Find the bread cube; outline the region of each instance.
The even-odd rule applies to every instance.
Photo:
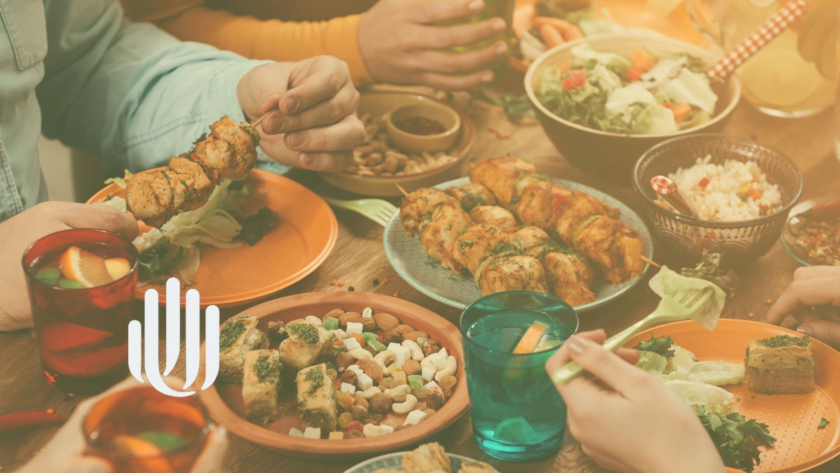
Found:
[[[278,393],[281,387],[281,376],[282,364],[276,351],[270,350],[253,350],[246,354],[244,360],[244,370],[242,384],[242,394],[246,418],[252,422],[259,423],[267,423],[277,418],[279,414],[278,409]]]
[[[786,335],[781,335],[775,337],[752,341],[746,351],[745,368],[746,382],[750,390],[757,393],[770,394],[800,394],[813,392],[814,388],[815,366],[810,344],[810,338],[806,336],[801,337]]]
[[[337,412],[334,387],[327,373],[326,364],[323,363],[300,370],[296,376],[298,411],[304,427],[311,427],[320,428],[326,431],[334,430],[337,423]]]
[[[243,367],[245,360],[245,355],[251,350],[268,348],[268,339],[263,332],[256,328],[258,320],[253,317],[238,316],[227,320],[220,331],[220,341],[219,372],[218,379],[223,382],[237,384],[243,381]]]
[[[294,323],[286,326],[286,331],[290,336],[280,344],[278,348],[280,359],[283,363],[295,369],[300,370],[316,363],[319,357],[329,351],[332,347],[335,335],[322,327],[324,326],[305,323]]]

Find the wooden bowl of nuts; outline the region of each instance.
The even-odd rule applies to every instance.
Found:
[[[460,177],[463,161],[472,146],[475,136],[475,127],[470,118],[463,113],[432,97],[410,92],[366,92],[361,95],[358,114],[365,125],[366,136],[364,145],[354,149],[354,164],[342,173],[322,173],[323,179],[339,188],[363,195],[390,197],[402,195],[395,184],[398,184],[409,192]],[[454,143],[444,151],[430,152],[412,152],[399,147],[390,139],[387,125],[389,114],[398,109],[415,105],[441,107],[459,117],[460,125],[454,135]]]
[[[292,456],[323,459],[354,458],[398,449],[417,444],[453,423],[467,411],[469,405],[460,332],[452,323],[426,309],[401,299],[371,293],[351,292],[319,292],[292,296],[263,303],[234,316],[222,325],[220,336],[220,370],[215,384],[199,395],[214,420],[235,434],[257,444]],[[202,363],[196,385],[204,382],[204,367]]]

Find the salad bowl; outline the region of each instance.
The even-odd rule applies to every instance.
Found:
[[[602,131],[575,123],[556,114],[540,101],[537,95],[545,69],[561,68],[575,58],[572,49],[585,43],[597,52],[614,53],[629,59],[635,50],[649,51],[664,55],[677,54],[686,54],[701,61],[706,68],[711,68],[719,58],[713,53],[693,44],[665,37],[658,37],[626,33],[588,37],[562,44],[548,51],[532,63],[525,77],[524,87],[541,125],[556,148],[567,160],[588,174],[610,181],[626,185],[631,185],[635,163],[646,150],[661,142],[674,137],[698,133],[720,132],[730,118],[741,96],[741,84],[734,75],[720,83],[711,83],[712,90],[717,97],[713,112],[707,121],[692,127],[667,133],[645,134],[632,134]],[[605,112],[593,110],[596,114]]]

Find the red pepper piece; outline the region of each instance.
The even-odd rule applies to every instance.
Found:
[[[6,432],[18,429],[32,426],[56,423],[62,423],[66,421],[65,417],[54,413],[38,412],[25,412],[0,416],[0,432]]]

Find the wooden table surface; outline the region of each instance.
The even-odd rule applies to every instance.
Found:
[[[399,278],[389,264],[382,248],[382,228],[354,213],[337,211],[340,229],[336,247],[322,266],[303,280],[275,296],[279,297],[306,292],[344,290],[351,285],[358,291],[369,291],[391,295],[397,291],[400,297],[429,308],[456,324],[460,312],[425,297]],[[840,188],[840,162],[834,155],[834,120],[830,111],[808,118],[792,120],[770,118],[754,111],[742,103],[724,132],[754,139],[779,149],[794,159],[802,171],[805,181],[803,199],[839,193]],[[476,143],[470,155],[472,160],[508,154],[522,157],[534,162],[541,173],[584,183],[609,193],[640,212],[640,201],[630,188],[617,187],[581,173],[564,160],[553,147],[539,126],[515,127],[494,109],[473,115],[478,131]],[[25,411],[43,411],[51,407],[59,414],[69,414],[81,397],[70,398],[48,385],[40,369],[34,336],[27,330],[11,333],[0,333],[0,414]],[[751,311],[757,320],[762,320],[768,308],[765,301],[776,298],[790,282],[797,265],[777,243],[765,256],[739,272],[742,278],[737,297],[728,301],[723,316],[729,318],[746,318]],[[470,420],[467,414],[434,438],[450,452],[490,462],[501,472],[551,472],[555,471],[586,472],[601,471],[584,457],[573,440],[568,441],[559,455],[549,460],[527,464],[512,464],[494,460],[479,450],[472,436]],[[230,472],[339,473],[352,466],[355,462],[318,462],[301,460],[268,451],[232,435],[224,469]],[[658,300],[641,284],[634,291],[610,305],[584,314],[581,318],[581,331],[602,327],[611,335],[650,313]],[[0,468],[11,472],[32,457],[54,434],[57,428],[41,427],[0,436]],[[313,174],[296,171],[290,175],[320,193],[341,197],[351,197],[333,189]],[[826,473],[840,471],[840,458],[811,471]],[[510,139],[499,139],[486,129],[490,124],[513,135]],[[345,281],[347,286],[340,288],[329,285],[334,278]],[[390,280],[385,286],[373,287],[373,278]],[[223,319],[244,308],[222,310]],[[656,259],[667,262],[667,255],[657,248]]]

